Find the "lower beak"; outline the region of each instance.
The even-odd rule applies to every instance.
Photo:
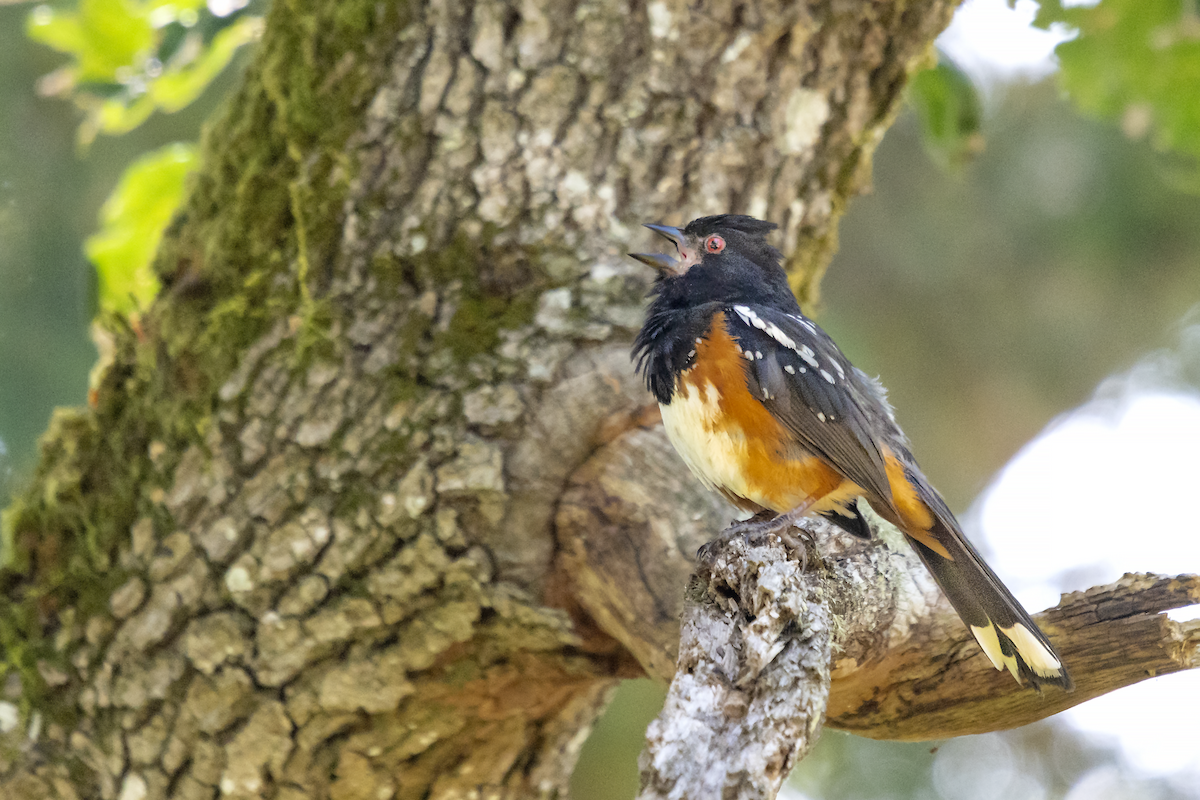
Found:
[[[673,270],[677,263],[675,259],[665,254],[629,253],[629,256],[651,267],[660,272],[669,272]]]

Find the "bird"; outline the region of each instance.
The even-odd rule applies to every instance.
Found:
[[[702,483],[776,531],[807,515],[821,515],[857,537],[871,537],[872,530],[859,505],[860,498],[904,534],[994,667],[1039,690],[1046,684],[1070,691],[1074,684],[1051,642],[969,542],[951,510],[917,464],[880,382],[852,365],[830,336],[802,312],[781,265],[782,257],[766,238],[778,225],[746,215],[726,214],[697,218],[682,228],[650,223],[646,227],[674,243],[677,254],[629,253],[656,271],[645,319],[631,354],[646,386],[658,402],[666,432],[677,453]]]

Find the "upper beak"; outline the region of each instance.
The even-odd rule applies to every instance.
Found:
[[[664,254],[630,253],[629,255],[639,261],[650,266],[660,272],[672,272],[678,265],[678,261],[670,256]],[[672,241],[680,252],[682,252],[684,237],[683,232],[677,228],[655,224],[645,224],[646,227]]]
[[[684,240],[684,233],[678,228],[655,224],[645,224],[644,226],[672,241],[678,248],[682,247]]]

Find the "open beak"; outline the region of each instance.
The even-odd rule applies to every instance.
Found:
[[[674,272],[679,267],[679,261],[672,257],[664,254],[630,253],[631,257],[649,266],[662,273]],[[679,228],[655,224],[643,225],[673,242],[681,255],[683,252],[684,234]]]
[[[645,227],[657,233],[673,242],[677,248],[682,248],[684,241],[684,234],[682,230],[672,227],[654,224],[644,224]]]
[[[628,253],[629,256],[649,266],[660,272],[668,272],[673,270],[677,263],[675,259],[665,254],[635,253]]]

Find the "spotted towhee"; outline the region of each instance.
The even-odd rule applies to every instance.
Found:
[[[1072,688],[1072,682],[1049,640],[965,538],[955,517],[918,467],[888,403],[882,386],[852,365],[824,331],[803,315],[788,285],[780,254],[764,238],[776,225],[746,216],[724,215],[696,219],[684,228],[647,225],[676,244],[678,258],[657,254],[631,254],[658,271],[653,300],[632,351],[648,387],[659,401],[666,431],[679,454],[700,480],[746,512],[775,512],[780,526],[807,514],[820,514],[858,536],[872,535],[856,501],[860,497],[905,534],[997,670],[1007,668],[1017,680]]]

